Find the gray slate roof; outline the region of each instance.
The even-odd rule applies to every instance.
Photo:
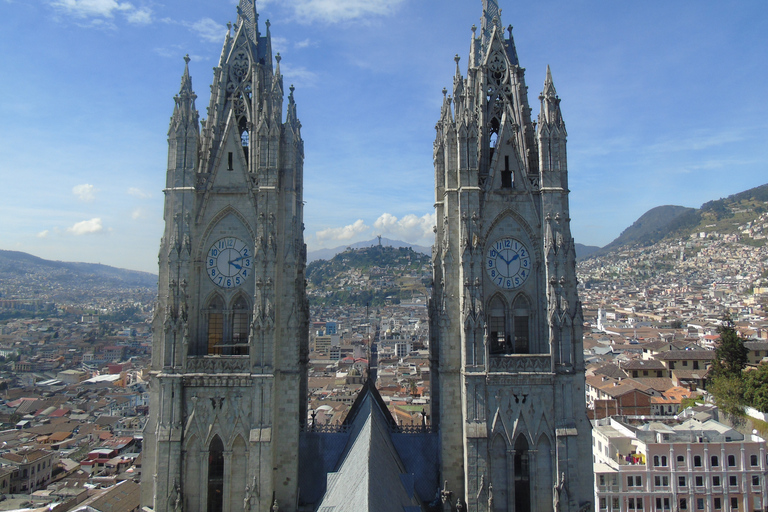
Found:
[[[327,490],[318,508],[318,512],[357,512],[364,510],[371,512],[418,512],[422,510],[414,490],[414,475],[405,473],[404,466],[392,442],[388,424],[392,420],[387,410],[382,411],[378,401],[366,387],[363,391],[364,395],[356,404],[357,408],[349,441],[338,470],[328,474]]]

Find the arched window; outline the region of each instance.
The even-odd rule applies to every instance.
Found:
[[[489,313],[488,327],[490,354],[503,354],[509,352],[509,338],[507,333],[506,310],[506,305],[501,297],[496,296],[491,301],[488,309]]]
[[[514,353],[530,353],[530,324],[529,320],[530,314],[529,301],[521,294],[515,299],[512,310],[513,323],[514,345]]]
[[[529,445],[524,436],[520,435],[515,443],[514,468],[515,490],[515,512],[530,512],[531,508],[530,493],[529,451]]]
[[[208,460],[208,512],[221,512],[223,508],[224,470],[224,446],[219,436],[215,436],[210,444]]]
[[[211,355],[216,354],[221,354],[224,337],[224,304],[223,299],[217,295],[210,300],[206,309],[207,315],[207,354]]]
[[[246,300],[243,296],[238,296],[232,306],[232,320],[231,324],[232,342],[232,355],[248,355],[248,343],[250,320],[250,308]]]

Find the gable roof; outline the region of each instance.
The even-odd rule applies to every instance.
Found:
[[[351,435],[337,471],[327,475],[327,489],[318,508],[318,512],[356,512],[363,509],[372,512],[417,512],[422,510],[414,489],[414,475],[405,473],[405,468],[393,444],[390,434],[394,421],[372,383],[367,382],[344,423],[351,427]]]

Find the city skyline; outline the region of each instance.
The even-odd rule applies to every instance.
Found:
[[[211,78],[236,2],[119,2],[115,0],[60,0],[23,2],[4,0],[0,36],[6,79],[0,85],[0,113],[6,120],[0,138],[0,170],[4,178],[0,248],[28,252],[47,259],[96,262],[157,273],[157,251],[162,230],[162,191],[166,168],[166,133],[187,52],[200,116],[205,119]],[[764,50],[768,41],[768,7],[758,2],[743,2],[739,10],[688,1],[657,7],[556,2],[530,4],[501,0],[502,23],[512,26],[535,117],[548,63],[560,98],[568,132],[572,229],[576,242],[604,246],[648,209],[664,204],[694,206],[765,183],[766,125]],[[430,246],[434,222],[432,144],[444,88],[452,89],[456,53],[464,75],[472,23],[479,25],[479,1],[459,2],[372,0],[270,2],[258,1],[261,32],[270,18],[274,50],[281,53],[285,89],[293,83],[305,147],[305,235],[310,251],[370,239],[377,235]]]

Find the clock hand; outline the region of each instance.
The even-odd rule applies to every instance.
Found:
[[[242,266],[235,263],[233,262],[238,260],[236,260],[232,261],[229,261],[228,263],[238,269],[242,269]]]
[[[519,254],[515,254],[511,259],[508,263],[507,261],[508,264],[512,262],[513,261],[514,261],[519,258]]]
[[[230,261],[229,263],[236,262],[243,259],[244,257],[245,259],[245,256],[241,256],[235,259]]]

